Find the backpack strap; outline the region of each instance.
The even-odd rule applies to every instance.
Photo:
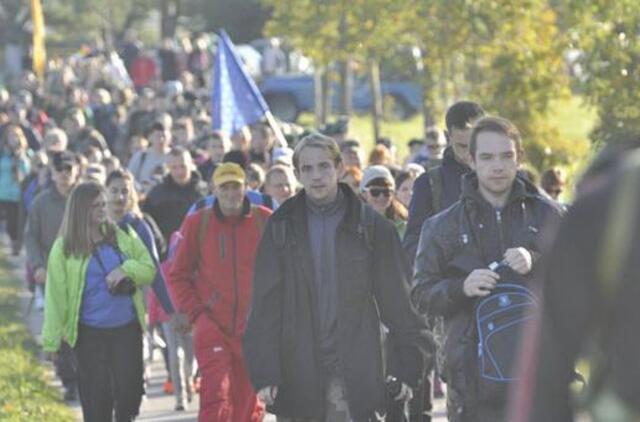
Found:
[[[442,169],[441,165],[431,169],[430,169],[427,174],[431,190],[432,207],[434,211],[434,215],[442,211],[442,200],[443,188]]]
[[[141,172],[147,157],[148,151],[145,150],[141,152],[141,153],[138,165],[135,174],[136,179],[140,179],[140,174]]]
[[[198,246],[197,251],[197,261],[199,262],[201,258],[201,251],[203,246],[208,225],[211,215],[213,211],[213,207],[206,207],[202,209],[202,214],[199,221],[197,237]]]

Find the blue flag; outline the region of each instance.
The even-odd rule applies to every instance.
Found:
[[[247,73],[235,51],[235,47],[225,31],[221,29],[215,60],[213,72],[212,115],[213,129],[221,131],[230,136],[246,126],[257,122],[264,118],[269,111],[269,108],[251,77]]]

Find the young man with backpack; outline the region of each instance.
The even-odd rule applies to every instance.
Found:
[[[523,155],[521,141],[517,128],[510,121],[495,117],[486,117],[477,121],[470,134],[469,162],[473,171],[463,177],[461,199],[448,209],[430,219],[423,225],[415,265],[413,298],[420,311],[431,317],[443,317],[445,333],[444,349],[445,353],[444,375],[448,386],[448,419],[454,422],[503,421],[507,386],[516,377],[512,370],[512,357],[516,354],[519,337],[518,321],[528,317],[538,304],[533,291],[534,271],[541,247],[539,234],[543,225],[560,216],[559,207],[538,192],[537,188],[516,174]],[[486,339],[487,330],[494,336]],[[491,318],[501,314],[504,319]]]
[[[446,209],[460,199],[462,176],[469,172],[468,153],[469,138],[473,123],[485,114],[481,106],[475,102],[461,101],[450,106],[445,116],[446,134],[448,145],[444,151],[440,165],[432,166],[425,165],[427,171],[419,176],[414,182],[412,198],[409,207],[409,214],[405,234],[403,238],[403,247],[412,266],[413,265],[422,226],[425,220]],[[440,368],[436,368],[435,359],[426,365],[425,372],[424,391],[418,394],[423,399],[423,403],[416,399],[411,405],[415,414],[416,408],[421,406],[424,412],[430,412],[432,408],[431,396],[431,381],[434,387],[434,394],[440,393],[438,375]],[[441,336],[442,323],[440,318],[432,318],[427,321],[434,338]],[[428,129],[426,135],[427,144],[432,143]],[[435,368],[436,372],[430,382],[428,378]],[[442,352],[438,350],[433,356],[441,356]]]
[[[414,184],[412,199],[409,208],[409,214],[406,232],[403,241],[403,247],[412,261],[415,256],[422,225],[425,220],[447,208],[460,199],[462,176],[469,172],[468,153],[469,137],[473,123],[486,113],[478,103],[466,101],[461,101],[452,105],[447,111],[445,119],[447,132],[448,145],[444,152],[441,165],[430,169],[417,178]]]
[[[314,133],[302,139],[296,147],[293,159],[296,174],[304,189],[281,205],[268,222],[257,252],[252,303],[243,348],[251,380],[259,395],[282,421],[332,421],[337,422],[377,420],[375,415],[384,413],[386,396],[381,345],[381,321],[389,330],[387,338],[396,358],[386,374],[392,376],[393,397],[401,401],[411,399],[411,388],[419,384],[427,340],[424,323],[410,303],[406,268],[397,231],[393,224],[359,199],[347,184],[338,184],[338,177],[343,169],[339,147],[333,139]]]
[[[213,207],[205,207],[186,217],[181,229],[183,238],[178,244],[170,275],[172,291],[178,303],[178,309],[188,315],[193,327],[194,352],[200,369],[201,380],[199,421],[261,421],[264,413],[264,408],[257,398],[246,372],[241,345],[251,293],[256,248],[266,221],[270,214],[268,208],[252,206],[245,196],[246,185],[246,175],[238,164],[224,163],[217,167],[212,178],[216,199]]]

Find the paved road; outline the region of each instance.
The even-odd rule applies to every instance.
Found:
[[[162,387],[167,375],[160,353],[156,352],[153,361],[149,362],[148,372],[150,377],[147,387],[147,393],[141,407],[141,412],[138,421],[170,422],[193,421],[197,421],[198,397],[196,396],[186,412],[174,412],[175,401],[173,396],[164,394]],[[31,306],[32,295],[25,289],[21,297],[26,322],[34,338],[40,344],[40,332],[43,314]],[[18,277],[24,278],[24,253],[17,257],[11,257],[6,240],[2,236],[0,242],[11,266]],[[443,400],[437,400],[436,405],[436,417],[432,420],[436,422],[446,422]],[[52,383],[62,391],[62,387],[56,378],[51,364],[45,361],[45,365],[50,369],[50,378]],[[68,403],[75,412],[78,420],[82,420],[79,401]],[[272,415],[267,415],[263,422],[275,422],[276,418]]]

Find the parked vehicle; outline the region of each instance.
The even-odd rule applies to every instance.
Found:
[[[272,76],[264,78],[260,85],[260,89],[274,116],[284,121],[295,122],[301,112],[314,112],[314,84],[313,75],[304,74],[302,75],[284,75]],[[421,110],[422,97],[420,87],[416,82],[388,82],[382,81],[381,84],[385,114],[391,117],[404,120]],[[354,111],[364,113],[369,111],[373,100],[368,80],[364,78],[355,78],[352,99]],[[332,108],[337,109],[340,97],[340,88],[337,83],[332,86]]]

